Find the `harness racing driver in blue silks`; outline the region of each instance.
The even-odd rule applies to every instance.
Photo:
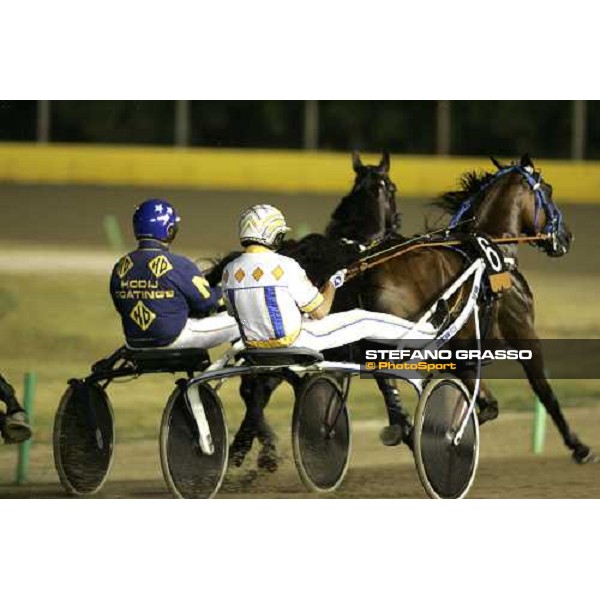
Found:
[[[225,312],[214,314],[223,305],[220,289],[210,287],[195,263],[185,257],[170,252],[169,248],[177,233],[180,219],[172,205],[164,199],[150,199],[139,205],[133,214],[133,230],[138,243],[137,249],[122,257],[113,268],[110,283],[110,290],[113,302],[120,315],[127,345],[132,348],[196,348],[207,349],[238,339],[240,335],[236,320]]]

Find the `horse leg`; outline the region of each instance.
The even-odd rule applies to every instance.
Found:
[[[499,414],[499,408],[498,401],[484,381],[481,381],[479,391],[476,400],[478,422],[480,426],[489,421],[498,418]],[[476,375],[476,370],[471,367],[467,367],[460,369],[457,373],[458,376],[465,385],[472,396],[475,389]]]
[[[498,323],[501,335],[515,349],[532,350],[532,359],[520,361],[532,389],[551,417],[561,436],[566,446],[571,450],[573,459],[580,464],[595,461],[595,457],[590,448],[581,442],[576,435],[572,433],[560,407],[558,400],[545,374],[544,361],[540,341],[534,329],[534,316],[533,295],[525,279],[519,272],[515,271],[512,278],[513,286],[509,292],[501,298]]]
[[[476,400],[478,411],[478,418],[479,426],[491,420],[495,420],[499,415],[499,406],[496,398],[485,382],[481,381],[479,394]]]
[[[261,446],[257,459],[257,464],[258,468],[272,473],[278,469],[279,463],[279,459],[276,448],[277,436],[267,421],[264,410],[266,407],[274,390],[280,385],[281,379],[277,377],[265,377],[261,379],[262,390],[260,395],[264,400],[263,409],[259,418],[257,429],[257,436]]]
[[[32,431],[28,421],[28,417],[24,410],[20,405],[15,394],[14,388],[0,375],[0,399],[6,404],[6,414],[4,414],[0,423],[1,433],[7,442],[12,443],[19,443],[25,441],[31,437]]]
[[[258,425],[261,416],[262,410],[260,394],[259,376],[242,375],[239,391],[246,408],[245,415],[230,447],[230,463],[237,467],[241,466],[247,454],[251,449],[254,439],[258,433]]]
[[[574,461],[579,464],[595,462],[596,458],[589,446],[582,443],[576,434],[572,432],[563,414],[558,400],[545,374],[543,358],[540,341],[536,338],[529,340],[524,340],[521,344],[520,340],[510,341],[513,347],[532,350],[532,359],[520,361],[530,384],[536,395],[547,411],[561,435],[564,443],[571,450]]]
[[[410,415],[401,402],[399,394],[394,380],[381,377],[374,377],[383,396],[388,417],[389,425],[383,428],[380,433],[380,439],[383,444],[387,446],[395,446],[400,445],[403,441],[413,451],[413,424]]]
[[[235,466],[241,466],[246,456],[251,449],[255,438],[257,437],[262,446],[258,458],[258,467],[273,472],[278,468],[278,461],[275,444],[277,440],[276,436],[265,418],[264,411],[272,393],[280,382],[279,378],[264,376],[247,376],[242,376],[240,387],[240,394],[246,406],[246,413],[230,447],[230,463]]]

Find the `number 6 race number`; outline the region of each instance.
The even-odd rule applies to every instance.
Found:
[[[502,258],[497,250],[492,246],[488,240],[482,237],[476,236],[476,240],[484,253],[489,266],[494,272],[498,273],[503,271],[503,262]]]

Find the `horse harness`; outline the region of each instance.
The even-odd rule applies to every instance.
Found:
[[[511,271],[517,268],[515,259],[504,254],[501,249],[501,245],[529,243],[535,243],[550,238],[549,234],[544,233],[532,236],[493,238],[480,233],[462,233],[447,229],[442,232],[433,232],[417,236],[377,251],[382,243],[370,248],[361,259],[348,267],[346,279],[350,280],[383,263],[413,251],[428,248],[448,249],[459,253],[469,266],[480,257],[485,263],[485,276],[482,283],[480,295],[482,312],[481,317],[483,338],[487,335],[491,321],[492,310],[499,296],[512,287]],[[444,320],[449,318],[461,301],[461,292],[452,307],[446,306],[438,318]]]

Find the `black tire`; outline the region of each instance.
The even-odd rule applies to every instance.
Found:
[[[335,379],[329,376],[319,374],[306,377],[297,392],[292,421],[292,436],[294,459],[302,481],[310,490],[318,492],[332,492],[341,484],[347,471],[350,459],[351,445],[351,430],[349,413],[338,384]],[[337,416],[337,420],[330,436],[326,435]]]
[[[474,480],[479,458],[479,427],[475,411],[471,414],[460,443],[455,446],[452,440],[462,421],[463,416],[469,405],[469,392],[461,381],[453,377],[434,377],[425,387],[419,401],[415,421],[415,458],[419,477],[428,495],[433,498],[448,499],[463,498],[468,492]]]
[[[215,452],[211,455],[203,453],[198,442],[197,426],[181,389],[177,387],[171,395],[163,414],[160,435],[160,454],[163,473],[166,483],[175,497],[182,498],[201,499],[212,498],[218,491],[226,473],[228,461],[228,434],[224,409],[216,392],[207,384],[200,384],[198,389],[210,430]]]
[[[55,417],[53,436],[54,462],[62,485],[71,494],[81,496],[93,495],[101,489],[112,466],[114,442],[114,415],[110,401],[105,391],[96,384],[83,384],[78,382],[70,384],[62,398]]]

